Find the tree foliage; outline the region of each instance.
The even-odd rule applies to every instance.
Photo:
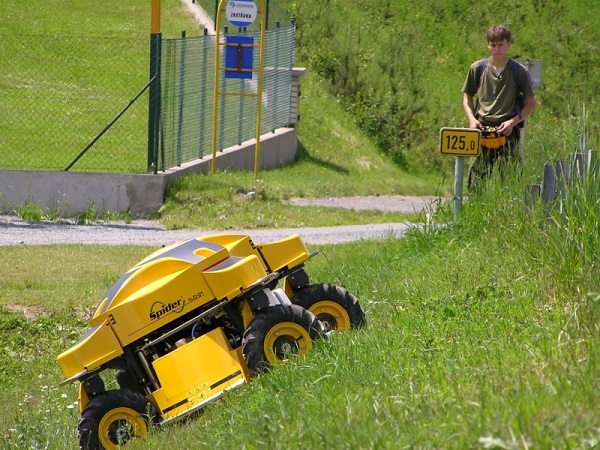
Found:
[[[580,114],[584,108],[592,118],[599,112],[600,75],[596,69],[600,64],[599,40],[600,24],[600,3],[594,0],[534,0],[530,2],[507,0],[499,7],[471,0],[424,0],[417,2],[406,0],[305,0],[299,1],[281,0],[280,2],[296,20],[298,32],[298,63],[304,64],[327,81],[328,88],[353,115],[362,129],[375,139],[382,151],[392,154],[397,162],[404,164],[416,161],[433,163],[439,128],[446,126],[466,126],[461,104],[461,89],[468,67],[473,61],[488,55],[485,32],[493,23],[505,23],[515,36],[510,55],[515,58],[542,60],[542,85],[536,92],[538,108],[531,122],[556,122]]]

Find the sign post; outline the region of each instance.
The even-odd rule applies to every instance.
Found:
[[[464,170],[464,162],[465,156],[474,157],[478,156],[480,151],[481,131],[477,129],[457,128],[442,128],[440,131],[440,150],[442,154],[455,156],[454,199],[454,222],[455,224],[462,205]]]
[[[258,178],[260,159],[260,140],[264,62],[264,51],[266,20],[264,12],[264,0],[258,0],[258,7],[254,0],[220,0],[216,12],[215,27],[217,48],[215,52],[215,71],[213,117],[213,149],[212,172],[216,172],[217,132],[218,126],[217,113],[219,102],[219,96],[224,96],[228,93],[219,91],[220,72],[224,71],[224,78],[254,79],[253,73],[257,73],[257,86],[256,90],[257,106],[255,155],[254,174]],[[261,17],[260,28],[260,35],[258,68],[253,68],[253,50],[256,46],[252,37],[246,36],[235,36],[227,35],[225,41],[221,42],[221,14],[224,10],[228,21],[233,25],[240,28],[244,28],[253,24],[259,12]],[[225,66],[221,68],[220,61],[220,51],[219,46],[227,47]]]

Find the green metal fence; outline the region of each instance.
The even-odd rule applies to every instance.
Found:
[[[149,40],[137,38],[101,38],[70,36],[28,36],[0,35],[0,169],[29,170],[60,170],[129,173],[145,173],[169,168],[211,153],[213,102],[215,37],[211,36],[162,40],[160,88],[152,99],[149,90]],[[290,108],[291,72],[294,56],[295,26],[288,26],[265,31],[262,131],[266,132],[289,124]],[[218,151],[255,136],[256,97],[228,95],[219,110]],[[149,128],[149,110],[158,106],[158,151],[151,162],[148,150]],[[256,80],[228,80],[220,84],[226,92],[246,93],[256,89]],[[255,37],[258,44],[260,34],[247,32]]]
[[[212,154],[214,102],[215,51],[216,37],[207,35],[199,37],[163,40],[161,55],[161,118],[157,167],[162,170]],[[265,31],[261,135],[289,124],[295,36],[295,26],[291,26]],[[219,151],[256,137],[257,100],[256,94],[258,73],[254,73],[252,80],[226,78],[224,70],[219,70],[219,84],[217,120],[217,150]],[[235,35],[253,36],[255,45],[260,45],[260,32],[243,32]],[[259,65],[259,53],[257,49],[253,54],[253,66],[256,70]]]

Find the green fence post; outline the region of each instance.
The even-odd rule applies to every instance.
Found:
[[[176,161],[178,166],[180,166],[182,162],[182,138],[183,116],[184,112],[185,72],[186,31],[182,31],[181,36],[180,56],[179,79],[179,99],[178,120],[177,143]]]
[[[148,131],[148,142],[147,171],[157,174],[158,166],[159,124],[160,120],[160,65],[161,38],[160,25],[160,0],[152,0],[151,21],[150,56],[150,80],[154,79],[149,88],[149,108]]]
[[[268,29],[269,23],[269,1],[271,0],[266,0],[266,6],[265,21],[266,29]]]

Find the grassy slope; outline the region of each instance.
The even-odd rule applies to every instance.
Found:
[[[7,0],[0,3],[0,34],[2,38],[0,46],[0,89],[3,95],[0,112],[3,118],[0,164],[3,168],[43,168],[61,171],[147,83],[151,2],[127,2],[109,1],[96,6],[84,1],[33,0],[26,2]],[[138,173],[145,171],[147,155],[147,101],[142,97],[117,122],[76,165],[74,170],[97,170],[112,162],[114,171]],[[162,30],[165,37],[178,37],[185,28],[190,36],[200,35],[200,28],[182,14],[179,0],[162,0]]]
[[[255,380],[251,385],[232,393],[191,420],[153,432],[147,441],[131,446],[135,449],[194,448],[402,448],[486,448],[494,442],[498,448],[588,448],[598,438],[598,354],[597,270],[587,266],[559,244],[568,229],[545,227],[525,216],[522,206],[507,190],[500,190],[473,200],[463,211],[460,227],[414,233],[404,239],[319,247],[320,253],[306,267],[314,282],[332,282],[345,286],[358,296],[368,315],[368,325],[363,331],[349,332],[319,345],[305,360],[293,362]],[[150,252],[151,248],[84,246],[0,248],[4,282],[0,288],[2,306],[0,320],[2,401],[9,406],[0,413],[6,448],[17,448],[20,433],[25,443],[48,442],[50,448],[73,448],[77,412],[69,408],[76,396],[75,386],[57,388],[61,377],[53,357],[74,343],[85,328],[84,315],[126,268]],[[599,244],[573,238],[592,254],[597,254]],[[21,310],[33,315],[28,321],[22,317]],[[51,263],[60,256],[61,266]]]
[[[169,193],[161,212],[160,222],[174,228],[190,226],[209,228],[306,226],[336,225],[342,223],[396,222],[406,220],[404,215],[372,212],[359,215],[325,209],[306,209],[287,205],[286,199],[293,197],[313,197],[396,194],[411,195],[449,195],[451,176],[438,173],[408,172],[400,169],[386,156],[381,154],[370,140],[362,135],[340,106],[323,88],[320,81],[312,73],[302,80],[301,119],[299,126],[299,146],[297,162],[283,168],[261,171],[256,181],[252,173],[232,172],[219,172],[214,175],[187,177],[171,184]],[[252,191],[259,194],[249,202],[244,194]]]
[[[537,92],[539,107],[530,126],[570,116],[581,117],[583,104],[592,116],[598,112],[598,48],[596,36],[600,27],[600,4],[592,0],[523,2],[518,0],[506,0],[501,11],[483,3],[470,0],[426,0],[418,2],[375,0],[348,2],[342,0],[297,2],[282,0],[298,19],[299,41],[298,55],[307,61],[311,68],[328,77],[334,85],[330,87],[350,109],[361,112],[366,129],[408,135],[397,143],[399,148],[387,148],[391,152],[402,150],[410,161],[431,160],[435,151],[436,130],[443,126],[465,125],[460,103],[460,91],[469,63],[488,55],[484,33],[491,23],[505,23],[512,29],[515,41],[511,49],[512,57],[539,59],[543,63],[542,86]],[[545,26],[558,20],[561,26]],[[590,123],[590,127],[597,131],[597,125]],[[375,98],[375,105],[368,105]]]
[[[134,449],[197,448],[489,448],[592,448],[600,439],[598,405],[599,294],[597,202],[566,209],[570,220],[547,224],[523,213],[521,180],[471,199],[463,210],[459,226],[413,234],[404,239],[321,247],[306,269],[315,281],[341,284],[358,295],[370,321],[366,329],[337,336],[330,342],[320,344],[306,359],[283,366],[232,393],[193,419],[152,433],[147,441],[130,446]],[[0,413],[1,448],[76,448],[76,387],[58,387],[61,376],[55,356],[76,342],[84,331],[87,312],[125,270],[153,250],[139,247],[62,246],[22,247],[0,248],[0,349],[0,400],[5,406]],[[362,185],[351,178],[367,177],[361,192],[371,193],[388,185],[376,174],[387,173],[396,192],[403,192],[405,179],[417,184],[419,177],[395,178],[385,159],[370,151],[355,156],[352,152],[371,147],[368,140],[352,131],[351,121],[339,114],[339,106],[319,94],[319,80],[309,77],[305,93],[316,107],[303,113],[305,157],[291,170],[266,171],[264,176],[282,180],[263,189],[275,198],[301,191],[305,195]],[[534,143],[535,150],[555,149],[554,133],[577,123],[562,121]],[[236,189],[251,189],[254,182],[237,174],[221,174],[213,180]],[[358,159],[380,171],[360,170],[347,159]],[[452,212],[443,208],[436,220],[450,222]],[[320,128],[327,122],[338,131],[334,137]],[[425,186],[437,186],[436,175]],[[316,184],[307,182],[314,173]]]

